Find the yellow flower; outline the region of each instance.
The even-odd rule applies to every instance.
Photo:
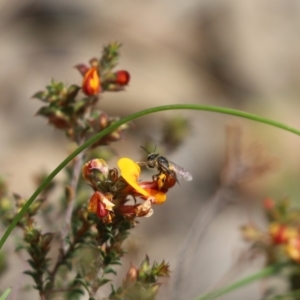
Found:
[[[166,193],[167,189],[162,189],[163,185],[162,181],[165,182],[165,180],[158,176],[157,180],[146,182],[137,182],[141,172],[139,165],[135,163],[135,162],[128,158],[122,158],[118,160],[118,166],[121,172],[121,175],[126,182],[133,188],[137,195],[143,198],[147,199],[152,198],[152,203],[161,204],[166,201]],[[165,176],[164,174],[161,175]]]

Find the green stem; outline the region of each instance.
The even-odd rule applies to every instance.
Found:
[[[5,242],[14,228],[24,215],[32,203],[41,192],[62,169],[80,153],[98,140],[119,127],[123,124],[140,117],[160,111],[173,110],[198,110],[207,111],[231,115],[240,117],[266,124],[300,135],[300,131],[294,128],[279,122],[261,117],[256,115],[233,109],[214,106],[199,105],[193,104],[177,104],[173,105],[167,105],[150,108],[130,115],[118,121],[94,136],[79,147],[57,166],[41,184],[28,200],[17,215],[15,217],[4,233],[0,241],[0,249],[2,248]]]
[[[194,299],[195,300],[212,300],[225,294],[244,286],[260,279],[273,275],[278,274],[279,271],[284,267],[288,265],[287,263],[281,263],[271,266],[267,267],[260,271],[252,275],[246,277],[240,280],[235,282],[232,284],[220,289],[206,294]]]

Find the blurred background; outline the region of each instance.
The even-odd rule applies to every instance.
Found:
[[[42,103],[31,98],[34,93],[45,88],[52,78],[69,83],[81,84],[81,75],[72,67],[79,63],[85,63],[92,57],[100,57],[103,45],[114,40],[122,43],[120,68],[130,71],[131,81],[125,92],[104,94],[99,105],[110,115],[124,116],[142,109],[164,104],[191,103],[224,106],[243,110],[283,122],[300,129],[299,109],[300,81],[300,3],[296,0],[255,0],[251,1],[223,0],[174,1],[168,0],[150,1],[42,0],[0,0],[0,172],[8,182],[11,190],[28,198],[34,190],[33,176],[40,170],[52,171],[70,152],[70,147],[62,133],[47,124],[44,118],[34,116]],[[127,156],[137,160],[142,156],[140,147],[147,136],[159,143],[163,124],[169,118],[176,116],[187,118],[191,128],[182,145],[167,157],[192,172],[194,179],[191,183],[182,182],[168,194],[168,201],[162,206],[157,206],[151,219],[141,219],[141,225],[134,230],[128,245],[129,253],[124,264],[128,268],[130,260],[138,265],[146,253],[155,261],[165,260],[171,263],[172,275],[165,283],[160,295],[161,299],[191,299],[220,284],[230,272],[247,245],[243,243],[239,228],[247,222],[261,219],[259,212],[261,199],[267,195],[277,198],[288,196],[298,202],[299,196],[300,139],[295,135],[260,124],[208,112],[171,111],[148,116],[137,120],[133,129],[127,132],[124,140],[111,145],[118,157]],[[201,239],[193,238],[185,240],[192,228],[194,236],[201,233],[203,211],[220,190],[220,176],[228,153],[226,125],[236,123],[246,144],[261,143],[267,161],[276,156],[276,168],[270,168],[266,174],[254,176],[243,185],[243,189],[232,197],[234,201],[212,219]],[[31,284],[31,278],[20,273],[27,267],[24,257],[10,255],[7,273],[1,277],[0,289],[13,286],[13,291],[9,299],[38,299],[37,294],[23,290],[24,283]],[[221,299],[260,299],[262,286],[257,284]],[[233,280],[259,269],[263,263],[259,261],[235,273]],[[4,249],[9,252],[15,250],[12,235]],[[190,266],[188,272],[183,273],[182,266]],[[190,254],[185,253],[186,249],[193,249]]]

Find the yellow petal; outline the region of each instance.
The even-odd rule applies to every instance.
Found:
[[[135,162],[128,158],[120,158],[117,163],[119,168],[121,172],[121,175],[124,179],[130,186],[134,188],[134,190],[144,196],[148,196],[149,195],[147,191],[139,186],[137,181],[139,177],[141,171],[139,165],[135,163]]]
[[[151,189],[150,189],[148,190],[147,190],[150,196],[154,197],[155,204],[163,204],[166,200],[166,194],[160,191],[155,190]]]

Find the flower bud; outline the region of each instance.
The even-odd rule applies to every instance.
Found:
[[[271,198],[268,197],[264,199],[263,202],[264,208],[267,210],[271,210],[273,209],[275,205],[274,204],[274,200]]]
[[[127,273],[123,283],[126,286],[131,285],[136,282],[138,273],[138,269],[132,264],[131,264],[130,268]]]
[[[101,83],[98,68],[96,67],[92,67],[85,73],[82,84],[82,89],[84,93],[88,96],[91,96],[99,94],[101,91]]]
[[[138,276],[139,280],[142,280],[146,278],[149,273],[151,269],[150,263],[148,255],[146,257],[139,268],[138,272]]]
[[[156,296],[161,285],[160,283],[155,283],[154,285],[153,283],[149,289],[150,292],[152,296]]]
[[[109,171],[109,169],[106,163],[103,159],[93,159],[89,161],[83,166],[82,171],[83,176],[87,181],[91,181],[93,174],[94,176],[94,171],[96,170],[98,171],[106,177],[108,175]]]
[[[115,75],[114,83],[115,83],[121,86],[124,86],[128,84],[130,80],[130,76],[129,72],[128,72],[125,70],[120,70],[114,73]]]
[[[101,130],[102,129],[104,129],[109,126],[109,119],[107,114],[105,113],[101,113],[99,117],[99,122]]]

